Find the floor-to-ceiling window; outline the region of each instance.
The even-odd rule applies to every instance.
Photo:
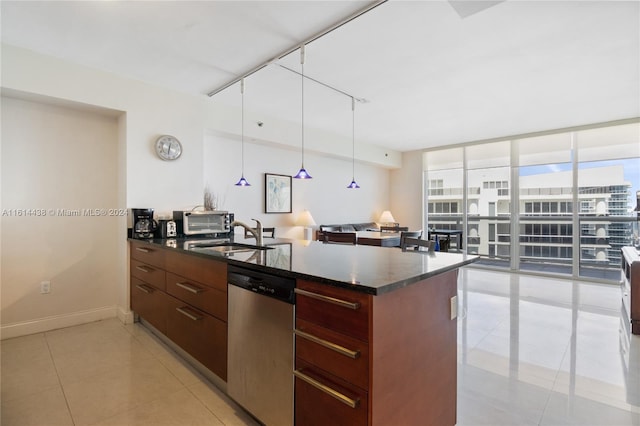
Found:
[[[510,145],[508,141],[466,147],[467,199],[467,252],[482,255],[485,262],[504,267],[508,267],[511,259],[510,204],[511,191],[510,166]],[[478,238],[472,239],[472,234]]]
[[[522,270],[572,274],[573,212],[572,133],[560,133],[516,140],[518,155],[514,160],[517,164],[519,187],[519,211],[511,213],[519,218],[519,264],[515,266]]]
[[[458,148],[435,151],[428,155],[426,161],[429,170],[425,175],[425,187],[427,192],[426,201],[426,223],[424,229],[462,229],[463,223],[464,197],[463,148]]]
[[[634,222],[637,242],[637,221],[633,220],[633,210],[636,206],[636,193],[640,188],[640,145],[637,124],[586,130],[574,133],[578,149],[577,164],[578,189],[580,240],[579,276],[612,279],[619,279],[620,255],[620,247],[634,243]]]
[[[640,189],[640,123],[634,119],[622,124],[597,126],[590,129],[580,129],[488,143],[470,144],[466,146],[425,152],[425,227],[464,230],[464,248],[466,252],[481,255],[481,263],[497,267],[551,274],[587,277],[614,281],[619,279],[620,247],[639,243],[636,195]]]

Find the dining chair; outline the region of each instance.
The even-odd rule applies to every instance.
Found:
[[[435,247],[435,242],[430,240],[424,240],[420,238],[416,238],[406,237],[402,242],[401,248],[403,252],[404,251],[411,247],[416,251],[419,251],[421,247],[426,248],[428,252],[433,252]]]
[[[354,245],[357,243],[357,237],[355,232],[324,232],[324,238],[323,243],[345,244],[349,244]]]
[[[275,238],[275,227],[264,227],[262,233],[263,231],[263,238]],[[245,233],[244,234],[245,238],[254,238],[254,236],[253,235],[249,233],[247,229],[245,229]],[[255,231],[256,231],[256,228],[251,228]]]
[[[400,231],[400,242],[399,246],[403,248],[404,240],[407,238],[421,239],[422,237],[423,231],[421,230],[417,230],[419,231]]]

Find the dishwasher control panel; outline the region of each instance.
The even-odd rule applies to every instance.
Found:
[[[295,304],[295,296],[294,292],[295,286],[295,279],[274,275],[232,265],[228,265],[228,271],[227,278],[228,284],[233,285],[267,296],[272,297],[285,302]]]

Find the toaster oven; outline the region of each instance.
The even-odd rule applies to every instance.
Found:
[[[230,224],[233,222],[233,214],[226,211],[173,211],[173,218],[176,223],[178,233],[185,236],[216,234],[228,234],[231,230]]]

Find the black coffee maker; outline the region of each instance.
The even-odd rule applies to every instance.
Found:
[[[146,239],[154,237],[154,233],[158,227],[158,223],[153,218],[154,210],[149,208],[132,208],[132,237],[139,239]]]

